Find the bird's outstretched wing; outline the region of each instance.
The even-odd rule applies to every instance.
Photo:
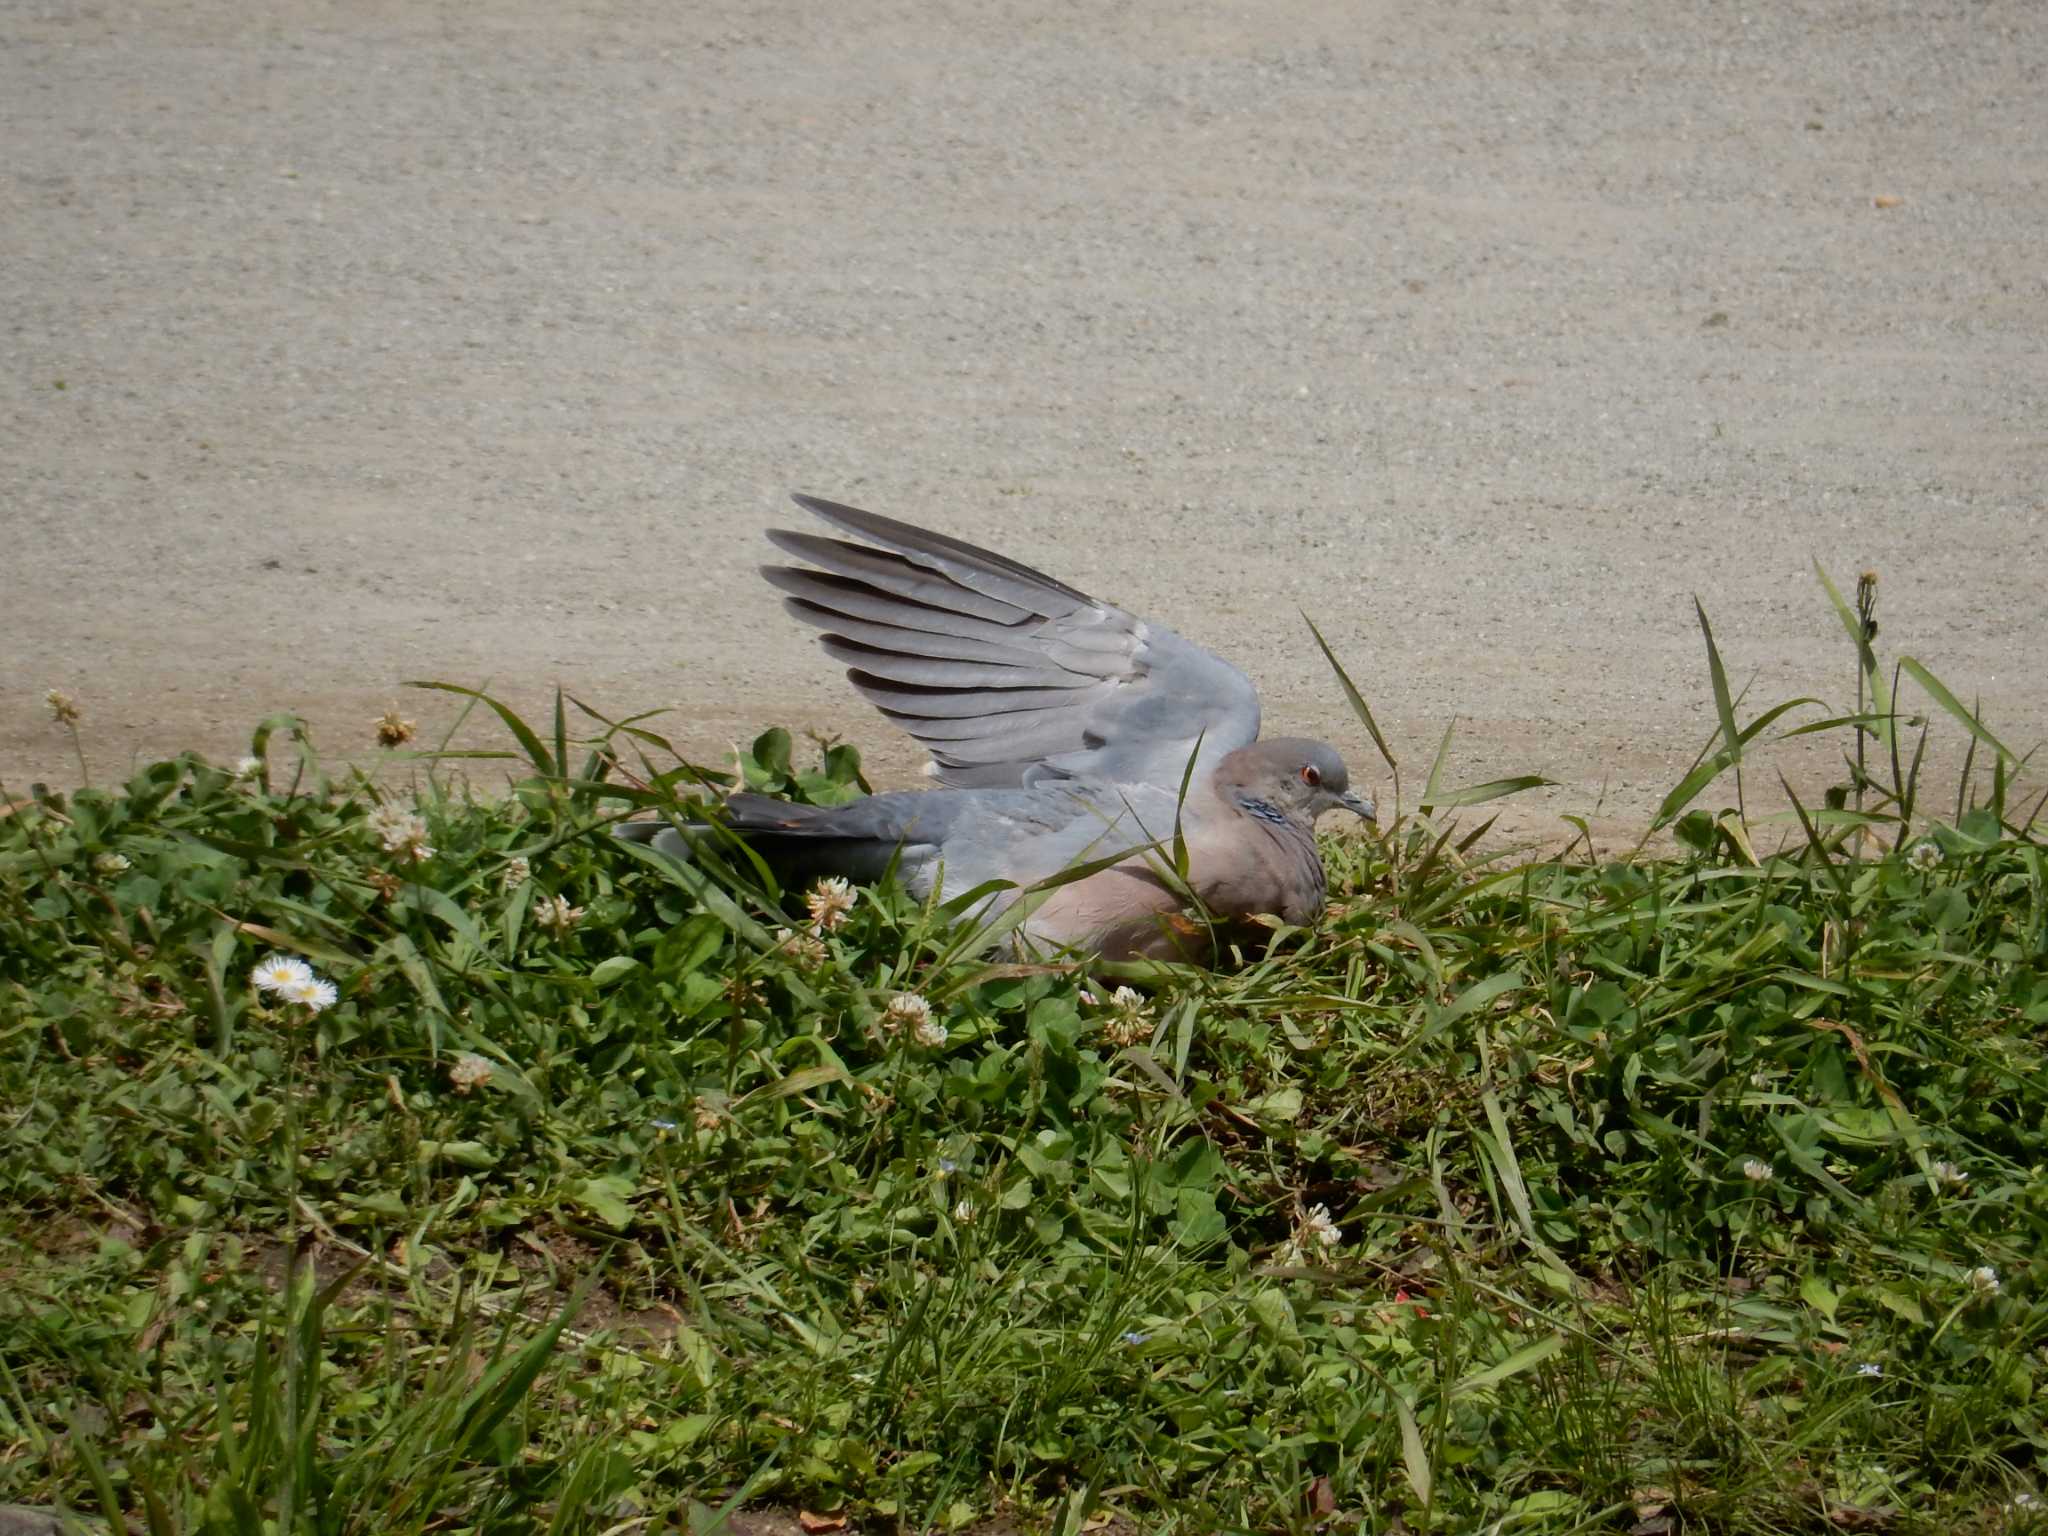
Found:
[[[1089,596],[1013,560],[941,534],[804,494],[795,501],[856,542],[784,530],[768,533],[776,547],[819,568],[762,567],[793,615],[823,631],[821,642],[861,693],[929,750],[940,783],[961,787],[1020,786],[1066,777],[1177,787],[1199,742],[1204,763],[1257,739],[1260,712],[1255,688],[1240,670],[1170,631]]]

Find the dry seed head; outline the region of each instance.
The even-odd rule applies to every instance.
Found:
[[[374,723],[376,738],[379,745],[386,748],[395,748],[413,739],[416,729],[415,722],[401,717],[397,706],[394,702]]]
[[[56,723],[64,725],[74,725],[80,718],[80,711],[76,701],[72,696],[58,689],[52,688],[45,693],[45,700]]]

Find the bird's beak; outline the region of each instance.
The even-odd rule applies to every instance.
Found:
[[[1344,808],[1351,811],[1366,821],[1377,824],[1376,808],[1373,802],[1356,793],[1348,792],[1339,797],[1339,804]]]

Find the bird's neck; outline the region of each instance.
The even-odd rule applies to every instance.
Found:
[[[1313,841],[1313,824],[1304,819],[1298,811],[1284,810],[1240,787],[1231,787],[1223,790],[1221,797],[1231,807],[1252,820],[1278,828],[1286,828]]]

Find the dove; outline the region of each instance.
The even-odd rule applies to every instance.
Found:
[[[814,496],[793,498],[842,538],[775,528],[767,536],[780,551],[806,564],[762,567],[792,616],[813,627],[858,692],[926,749],[937,788],[877,794],[842,806],[812,808],[745,792],[727,799],[721,820],[787,882],[834,876],[870,883],[890,871],[916,897],[944,899],[997,880],[1009,884],[979,906],[979,921],[992,921],[1035,884],[1079,867],[1102,866],[1038,892],[1009,940],[1016,951],[1063,951],[1105,959],[1208,959],[1209,926],[1190,917],[1190,893],[1213,920],[1268,914],[1297,926],[1314,922],[1326,902],[1326,878],[1313,833],[1322,813],[1340,809],[1376,822],[1374,803],[1352,790],[1343,757],[1328,743],[1293,736],[1261,740],[1258,692],[1239,669],[1172,631],[1006,557],[946,535]],[[619,825],[618,834],[686,858],[690,839],[657,821]],[[1176,839],[1185,855],[1185,881],[1176,873]]]

